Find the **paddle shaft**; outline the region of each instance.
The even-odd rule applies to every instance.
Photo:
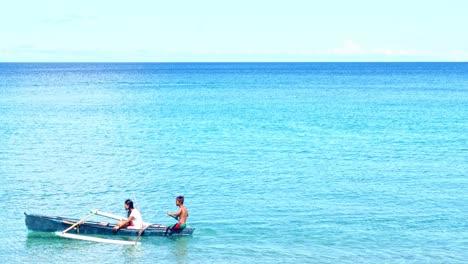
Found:
[[[137,244],[145,230],[151,226],[151,224],[150,224],[148,225],[147,225],[138,232],[138,236],[136,240],[135,239],[135,244]]]
[[[171,217],[178,221],[179,221],[179,216],[168,215]]]
[[[96,214],[102,216],[118,220],[120,221],[121,220],[126,219],[126,218],[110,213],[99,211],[97,211]],[[143,225],[151,225],[151,223],[143,222]]]
[[[97,210],[96,210],[90,214],[79,221],[63,231],[62,230],[62,234],[66,233],[67,232],[75,227],[80,224],[87,220],[88,218],[96,214],[97,212]]]
[[[99,215],[106,217],[111,218],[118,220],[126,219],[126,218],[110,213],[103,212],[101,211],[97,211],[96,214]]]
[[[136,199],[135,193],[133,191],[132,195],[133,193],[134,204],[136,209],[140,210],[137,202]]]

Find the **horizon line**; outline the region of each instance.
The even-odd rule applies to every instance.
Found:
[[[3,61],[5,62],[0,61],[0,64],[15,63],[58,63],[56,64],[65,63],[89,63],[87,64],[96,63],[96,64],[103,63],[130,64],[135,64],[139,63],[143,64],[148,63],[148,64],[155,63],[179,63],[183,64],[194,63],[206,63],[204,64],[213,63],[232,63],[230,64],[239,63],[263,63],[267,64],[282,63],[341,63],[468,63],[468,61]]]

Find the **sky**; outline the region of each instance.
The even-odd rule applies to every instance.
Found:
[[[0,0],[0,62],[352,62],[373,61],[377,62],[398,61],[468,61],[468,1],[460,0],[294,0],[126,0]]]

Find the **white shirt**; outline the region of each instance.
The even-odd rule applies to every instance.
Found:
[[[132,209],[130,216],[133,216],[132,225],[130,227],[139,229],[142,228],[143,224],[143,222],[141,214],[138,209]]]

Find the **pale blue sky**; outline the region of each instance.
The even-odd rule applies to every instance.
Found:
[[[86,61],[133,62],[251,61],[468,61],[468,0],[443,0],[439,1],[423,0],[269,0],[164,0],[130,0],[0,0],[0,63],[9,61],[74,62]]]

